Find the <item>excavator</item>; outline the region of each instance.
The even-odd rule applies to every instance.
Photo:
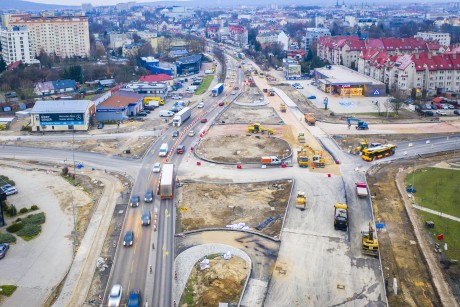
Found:
[[[304,167],[308,168],[309,158],[308,159],[308,154],[306,148],[304,148],[297,151],[297,159],[299,167]]]
[[[315,167],[322,168],[326,167],[325,166],[325,160],[322,156],[322,152],[321,151],[317,151],[313,149],[308,145],[305,145],[304,149],[307,150],[309,150],[312,156],[312,161]]]
[[[379,257],[379,255],[378,248],[379,250],[378,240],[374,237],[374,233],[375,231],[372,225],[372,223],[370,220],[369,225],[369,230],[367,231],[362,231],[362,253],[368,255],[375,257]]]
[[[369,129],[368,124],[368,123],[355,118],[349,117],[347,118],[348,128],[350,128],[352,124],[352,122],[356,122],[358,126],[354,127],[358,130],[365,130]]]
[[[274,134],[275,130],[273,129],[268,128],[264,127],[259,123],[255,123],[249,126],[248,127],[248,132],[251,133],[256,134],[260,132],[262,133],[262,134],[266,132],[270,135]]]
[[[298,208],[302,210],[302,211],[305,210],[306,206],[306,199],[305,192],[301,191],[299,191],[297,192],[296,203],[296,208]]]

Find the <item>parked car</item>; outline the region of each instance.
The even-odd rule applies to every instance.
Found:
[[[303,89],[304,87],[300,85],[296,85],[298,86],[295,88],[299,89]]]
[[[454,109],[455,107],[453,105],[449,104],[447,105],[448,109]]]
[[[427,110],[431,110],[432,108],[432,106],[428,104],[425,105],[425,106]]]
[[[185,146],[183,145],[179,145],[176,150],[176,153],[179,154],[183,154],[185,151]]]
[[[108,297],[108,306],[114,306],[116,307],[120,306],[121,299],[122,295],[122,286],[118,284],[114,284],[116,285],[113,285]]]
[[[189,131],[188,136],[193,137],[195,134],[194,130],[190,130],[190,133]]]
[[[447,113],[445,111],[438,110],[437,109],[436,114],[442,116],[447,116]]]
[[[99,122],[97,126],[97,129],[103,129],[104,125],[104,123],[100,122]]]
[[[153,201],[153,191],[151,190],[147,190],[145,194],[144,201],[147,203],[149,203]]]
[[[140,116],[144,117],[148,115],[145,111],[142,111],[138,113],[137,116]]]
[[[172,137],[178,137],[179,135],[179,131],[175,130],[176,131],[173,131]]]
[[[1,243],[0,246],[0,259],[3,259],[5,256],[9,248],[9,244],[7,243]]]
[[[434,112],[432,111],[427,110],[425,113],[425,116],[434,116]]]
[[[172,99],[176,100],[181,99],[182,99],[182,96],[178,95],[174,95],[173,97],[172,95]]]
[[[316,99],[316,96],[312,95],[307,97],[309,99]]]
[[[152,112],[150,110],[146,109],[142,112],[148,113],[146,114],[150,114]]]
[[[231,94],[232,95],[236,95],[236,91],[232,91]]]
[[[204,107],[204,103],[199,103],[197,106],[197,108],[203,108]]]
[[[161,170],[161,164],[159,163],[155,163],[153,167],[153,173],[159,173]]]
[[[16,187],[9,185],[4,185],[6,186],[2,186],[2,189],[7,196],[14,195],[12,194],[16,194],[18,193],[18,189],[17,191]]]
[[[127,230],[124,237],[123,244],[125,246],[132,246],[134,241],[134,234],[132,230]]]
[[[454,110],[454,114],[456,115],[460,115],[460,110]]]
[[[133,195],[131,198],[130,202],[130,206],[133,207],[138,207],[140,202],[140,196],[136,195]]]
[[[141,305],[141,297],[140,290],[138,289],[133,289],[130,293],[128,299],[127,307],[140,307]]]
[[[205,119],[204,117],[202,120],[201,118],[201,123],[206,123],[207,121],[206,117]]]

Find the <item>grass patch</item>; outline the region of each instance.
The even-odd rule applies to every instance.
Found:
[[[8,176],[0,175],[0,186],[2,186],[8,184],[15,186],[15,182],[7,177]]]
[[[45,223],[46,219],[45,215],[42,211],[41,213],[33,214],[27,216],[16,223],[9,226],[6,231],[10,232],[15,233],[26,241],[30,241],[36,237],[41,233],[41,224]]]
[[[16,241],[16,237],[13,235],[9,233],[1,233],[0,231],[0,243],[15,243]]]
[[[195,93],[195,95],[200,95],[206,92],[208,88],[214,77],[214,74],[213,74],[205,77],[200,85],[197,89]]]
[[[448,259],[460,259],[460,254],[459,250],[460,246],[460,242],[457,241],[460,235],[460,222],[455,221],[426,212],[417,209],[417,212],[421,218],[423,224],[427,221],[434,221],[435,227],[431,229],[429,228],[425,228],[432,238],[439,243],[444,251],[444,243],[447,243],[448,249],[445,253]],[[440,234],[444,234],[444,241],[437,241],[436,237]]]
[[[193,290],[194,285],[197,281],[197,278],[195,277],[190,279],[189,279],[182,295],[179,306],[180,305],[181,306],[185,304],[187,304],[187,306],[193,306],[194,297]]]
[[[12,285],[1,285],[0,288],[3,291],[0,291],[0,295],[7,296],[9,297],[10,296],[16,291],[17,287],[18,286]]]
[[[22,223],[27,224],[41,224],[45,223],[46,219],[45,214],[42,212],[40,213],[29,215],[22,219]]]
[[[29,241],[33,239],[39,235],[41,231],[41,225],[33,224],[27,224],[20,230],[16,232],[18,233],[15,233],[26,241]]]
[[[7,227],[6,229],[9,233],[13,233],[17,232],[23,228],[24,226],[24,224],[22,223],[16,223],[14,224],[13,224]]]
[[[414,176],[411,174],[406,177],[406,187],[412,184],[413,177],[414,179],[414,187],[416,191],[415,195],[415,202],[421,206],[445,213],[453,216],[460,217],[460,199],[458,196],[460,188],[460,171],[454,170],[435,168],[425,168],[427,169],[417,170]]]

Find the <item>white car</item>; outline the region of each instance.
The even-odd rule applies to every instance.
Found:
[[[231,94],[232,95],[236,95],[236,91],[232,91]]]
[[[197,106],[197,108],[203,108],[204,107],[204,103],[199,103]]]
[[[446,116],[447,114],[445,111],[437,110],[435,113],[442,116]]]
[[[190,133],[189,131],[188,136],[193,137],[195,134],[196,133],[192,130],[190,130]]]
[[[159,173],[161,170],[161,164],[159,163],[155,163],[153,167],[153,173]]]
[[[118,284],[114,284],[109,294],[108,299],[108,306],[113,306],[117,307],[120,306],[122,294],[122,286]]]
[[[16,188],[17,187],[12,186],[8,184],[9,185],[2,186],[1,188],[5,193],[8,196],[15,194],[19,193],[18,192]]]
[[[181,99],[182,99],[182,96],[178,95],[174,95],[173,97],[172,95],[172,99],[176,100]]]

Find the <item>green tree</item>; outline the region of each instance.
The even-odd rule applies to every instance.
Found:
[[[78,82],[82,83],[82,67],[79,65],[74,65],[64,70],[63,77],[65,79],[69,79],[74,80]]]
[[[411,91],[411,97],[414,101],[416,99],[416,95],[417,91],[416,93],[416,88],[412,88]]]

